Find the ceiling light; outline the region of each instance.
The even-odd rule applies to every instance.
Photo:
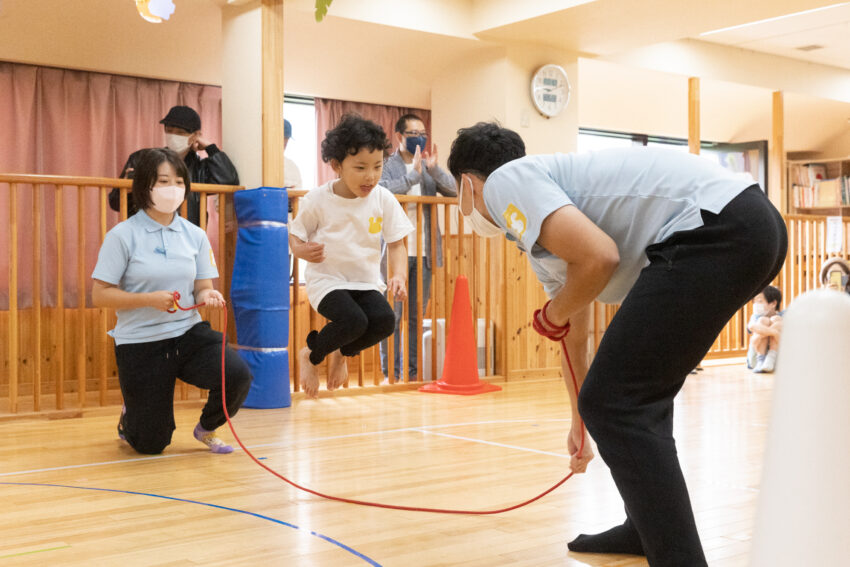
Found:
[[[701,33],[700,36],[705,36],[734,30],[742,28],[785,19],[826,10],[850,4],[850,2],[844,2],[840,3],[803,11],[776,17],[756,21]]]
[[[135,0],[136,7],[141,17],[147,21],[153,23],[159,23],[164,20],[168,20],[175,10],[175,5],[173,0]]]

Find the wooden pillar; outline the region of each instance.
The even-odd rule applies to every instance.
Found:
[[[18,336],[19,328],[18,297],[18,231],[17,208],[17,184],[11,182],[9,192],[9,270],[8,274],[9,280],[9,303],[8,326],[9,377],[8,388],[10,404],[9,409],[10,413],[17,413],[18,409],[19,350]]]
[[[700,152],[700,79],[697,77],[692,77],[688,79],[688,144],[690,153],[698,155]]]
[[[283,82],[284,48],[283,44],[284,26],[284,0],[262,0],[262,145],[263,149],[262,172],[263,185],[267,186],[282,187],[284,178],[283,171],[284,139],[283,134]]]
[[[768,197],[781,213],[788,214],[788,201],[786,193],[786,188],[784,136],[784,93],[780,91],[774,91],[772,99],[772,132],[769,149]]]

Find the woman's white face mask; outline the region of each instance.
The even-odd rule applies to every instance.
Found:
[[[502,229],[489,221],[475,208],[474,204],[472,183],[468,176],[462,174],[458,197],[458,214],[464,216],[464,220],[469,223],[474,233],[485,238],[493,238],[502,234]],[[469,215],[463,214],[464,204],[464,187],[466,184],[469,188],[469,197],[472,201],[471,206],[472,211]]]
[[[177,186],[154,186],[151,191],[151,198],[154,209],[165,214],[172,214],[179,208],[183,201],[185,196],[185,188]]]

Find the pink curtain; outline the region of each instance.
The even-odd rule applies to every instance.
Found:
[[[140,148],[164,146],[163,126],[158,123],[170,107],[178,104],[190,106],[200,114],[204,136],[221,147],[221,87],[0,62],[0,173],[25,173],[51,175],[117,177],[130,153]],[[77,307],[78,279],[76,271],[78,253],[84,253],[86,273],[90,275],[96,261],[100,239],[99,192],[89,187],[83,195],[85,212],[84,219],[86,246],[82,252],[77,247],[78,197],[76,189],[66,187],[59,204],[63,211],[64,268],[65,306]],[[45,305],[54,305],[57,279],[54,219],[55,191],[42,189],[42,207],[38,213],[42,219],[42,300]],[[9,184],[0,184],[0,308],[8,309],[9,232]],[[28,307],[32,300],[32,234],[20,229],[18,236],[18,307]],[[33,187],[19,185],[16,194],[19,227],[31,226]],[[118,214],[110,209],[107,213],[108,229],[118,222]],[[212,208],[209,221],[215,227],[214,212]]]
[[[394,128],[397,121],[402,115],[410,113],[419,116],[424,122],[426,129],[430,134],[431,114],[430,110],[337,100],[316,98],[315,102],[318,146],[317,151],[317,161],[318,165],[317,182],[319,186],[337,177],[328,163],[323,163],[321,155],[321,141],[325,139],[326,132],[334,127],[345,113],[355,112],[366,118],[375,122],[383,127],[395,151]],[[427,145],[430,150],[430,137]]]

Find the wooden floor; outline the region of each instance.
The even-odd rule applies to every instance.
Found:
[[[452,516],[366,508],[324,500],[296,490],[260,468],[240,451],[224,456],[210,454],[190,436],[199,413],[198,404],[178,407],[173,444],[159,457],[140,457],[115,437],[116,411],[94,410],[77,419],[3,421],[0,451],[0,559],[4,565],[122,566],[240,565],[333,566],[630,566],[647,565],[641,557],[568,553],[565,543],[579,533],[601,531],[623,520],[622,504],[604,464],[597,457],[585,475],[574,478],[544,499],[519,510],[495,516]],[[427,394],[409,391],[295,401],[290,409],[241,411],[234,422],[247,447],[268,465],[303,485],[331,494],[413,506],[489,509],[514,504],[545,490],[566,474],[565,444],[568,414],[564,384],[552,380],[503,384],[504,391],[471,397]],[[676,408],[676,437],[705,549],[711,566],[745,566],[749,554],[773,376],[755,375],[739,366],[710,367],[688,381]]]

